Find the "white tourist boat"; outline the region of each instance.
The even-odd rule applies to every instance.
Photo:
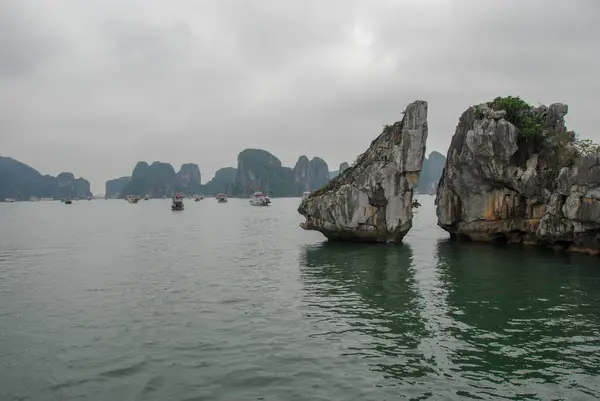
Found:
[[[265,194],[258,190],[257,190],[250,199],[249,201],[250,205],[257,206],[268,206],[271,202],[270,198]]]
[[[228,199],[226,194],[222,193],[218,193],[215,198],[217,199],[218,203],[227,203]]]

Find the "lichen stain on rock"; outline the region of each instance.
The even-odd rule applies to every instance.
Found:
[[[321,190],[313,192],[310,196],[302,201],[297,211],[307,219],[301,225],[303,229],[321,231],[328,239],[356,241],[393,243],[400,242],[412,226],[412,201],[413,189],[418,181],[423,162],[428,131],[427,124],[427,103],[423,101],[415,101],[407,106],[401,121],[384,127],[383,132],[374,140],[366,151],[356,159],[355,164],[333,179]]]

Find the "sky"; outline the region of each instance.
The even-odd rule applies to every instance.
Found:
[[[14,157],[48,175],[68,171],[91,181],[93,193],[103,193],[105,180],[128,175],[139,160],[169,162],[178,170],[182,163],[198,163],[206,183],[220,167],[236,166],[238,153],[248,147],[268,150],[291,168],[300,155],[322,157],[333,171],[344,161],[352,162],[381,131],[383,125],[400,120],[405,106],[415,100],[427,100],[429,131],[427,152],[435,150],[445,154],[461,113],[471,105],[507,95],[519,96],[533,104],[568,103],[567,125],[581,136],[600,141],[596,114],[599,106],[600,72],[600,0],[369,0],[359,1],[347,0],[2,0],[0,8],[0,155]]]

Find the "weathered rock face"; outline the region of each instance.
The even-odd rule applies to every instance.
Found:
[[[154,162],[150,165],[145,162],[138,162],[135,167],[132,173],[131,180],[126,184],[119,196],[122,198],[128,195],[134,195],[143,196],[148,195],[153,198],[165,196],[171,197],[174,191],[175,177],[175,171],[170,163]]]
[[[203,191],[201,192],[211,195],[215,195],[219,193],[224,193],[231,197],[237,173],[237,169],[232,167],[226,167],[220,169],[215,172],[214,178],[210,180],[207,184],[203,186]]]
[[[74,197],[84,199],[93,195],[90,190],[90,182],[82,178],[75,179],[74,174],[67,172],[63,172],[56,177],[58,186],[58,193],[61,198],[66,197]]]
[[[298,160],[295,166],[292,170],[295,180],[305,192],[320,188],[329,181],[329,172],[327,163],[323,159],[316,157],[309,161],[307,157],[303,155]]]
[[[105,197],[112,198],[119,197],[124,188],[126,184],[128,184],[131,179],[132,178],[128,176],[124,176],[126,177],[122,177],[115,179],[106,181],[105,186]]]
[[[256,187],[274,197],[299,196],[302,192],[300,185],[296,182],[291,168],[287,167],[283,167],[281,161],[271,153],[261,149],[244,149],[238,156],[238,164],[234,189],[234,196],[250,196],[256,189]]]
[[[373,141],[368,149],[359,157],[354,165],[329,182],[326,188],[314,192],[300,204],[298,210],[307,220],[300,225],[303,229],[320,231],[329,239],[349,240],[375,242],[400,242],[412,226],[412,198],[414,188],[418,180],[423,161],[428,130],[427,123],[427,102],[417,100],[406,108],[403,119],[390,126],[386,126],[383,132]]]
[[[188,194],[198,194],[202,191],[201,178],[201,173],[198,165],[192,163],[182,164],[180,171],[176,174],[174,186],[176,191],[179,191]]]
[[[548,153],[546,145],[534,149],[519,136],[519,130],[512,124],[504,119],[506,112],[490,110],[485,104],[470,108],[462,114],[448,150],[446,164],[438,188],[436,201],[438,225],[447,231],[454,237],[482,241],[502,240],[510,242],[552,246],[577,251],[596,253],[600,250],[600,157],[596,155],[576,158],[567,168],[556,161],[556,154],[572,147],[572,140],[566,142],[561,149],[555,148]],[[554,104],[549,107],[532,108],[531,112],[544,121],[543,136],[545,143],[550,143],[561,134],[572,137],[566,130],[564,121],[568,106],[561,104]]]
[[[342,162],[339,167],[338,174],[343,174],[344,171],[350,168],[350,165],[346,162]]]

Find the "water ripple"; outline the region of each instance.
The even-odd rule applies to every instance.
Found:
[[[81,202],[69,209],[53,203],[31,203],[0,215],[0,306],[0,399],[283,400],[507,399],[511,400],[592,399],[600,398],[600,275],[595,258],[523,249],[448,243],[435,225],[433,205],[423,200],[413,229],[402,246],[362,246],[325,243],[319,234],[298,230],[297,199],[277,199],[270,208],[251,208],[246,201],[233,199],[224,206],[208,200],[190,204],[182,214],[169,213],[168,201],[154,200],[133,205],[120,201]]]

